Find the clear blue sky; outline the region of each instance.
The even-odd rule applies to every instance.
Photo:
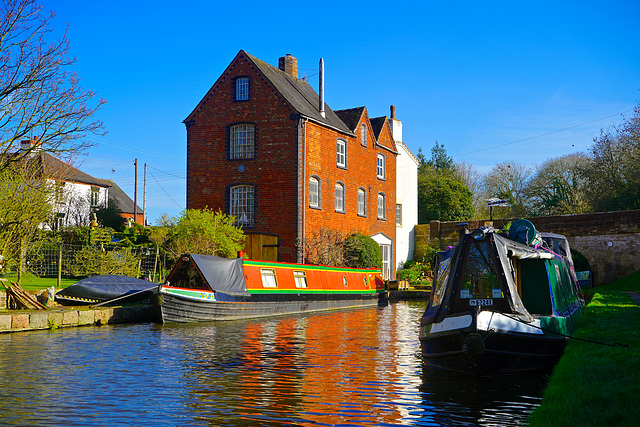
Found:
[[[415,154],[421,146],[427,156],[437,139],[457,161],[467,161],[484,173],[500,161],[516,161],[532,167],[548,158],[586,150],[601,130],[617,122],[640,101],[640,4],[639,0],[524,2],[505,1],[413,2],[341,1],[303,2],[139,1],[45,1],[43,9],[56,11],[54,25],[58,30],[69,24],[68,36],[83,86],[109,101],[98,113],[109,133],[103,138],[92,138],[97,145],[77,161],[80,169],[98,178],[113,178],[133,198],[134,158],[139,159],[139,203],[142,207],[142,165],[147,162],[147,211],[152,224],[162,214],[177,215],[185,208],[186,178],[186,133],[183,121],[241,49],[277,67],[277,58],[289,53],[298,58],[299,75],[307,75],[316,89],[319,58],[325,61],[326,102],[334,109],[366,106],[371,117],[389,115],[389,105],[396,105],[396,117],[403,122],[403,140]]]

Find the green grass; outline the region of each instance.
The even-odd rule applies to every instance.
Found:
[[[40,290],[48,288],[52,286],[57,287],[57,278],[43,278],[30,274],[24,274],[21,280],[21,287],[28,290]],[[71,279],[61,278],[61,287],[65,288],[77,282],[80,279]],[[13,274],[10,274],[5,276],[0,276],[2,278],[13,282],[17,282],[17,275]],[[5,289],[1,286],[0,284],[0,289]]]
[[[632,301],[626,293],[614,290],[640,291],[640,273],[635,273],[620,281],[593,289],[593,297],[580,321],[575,337],[613,344],[627,344],[629,348],[605,346],[573,340],[568,344],[565,354],[556,367],[544,394],[541,406],[535,410],[530,419],[530,426],[636,426],[640,417],[640,307]]]

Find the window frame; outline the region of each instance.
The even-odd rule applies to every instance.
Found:
[[[98,207],[100,204],[100,188],[98,187],[92,186],[90,190],[90,206],[93,207]]]
[[[380,192],[377,196],[377,218],[380,220],[386,220],[386,196],[384,193]],[[382,203],[381,205],[381,201],[382,199]]]
[[[308,284],[306,276],[306,272],[301,270],[293,270],[293,275],[296,288],[308,288]]]
[[[361,188],[358,188],[357,197],[357,213],[359,216],[366,217],[367,213],[366,204],[366,191],[363,187],[359,187]],[[362,196],[362,203],[361,200],[361,194]]]
[[[340,213],[346,213],[346,189],[344,183],[337,181],[334,187],[334,204],[335,212]],[[341,202],[339,205],[338,193],[338,189],[340,189],[342,194],[341,195]]]
[[[400,204],[396,203],[396,225],[398,226],[402,226],[402,204]]]
[[[309,207],[313,209],[321,209],[321,181],[319,177],[315,175],[309,176]],[[317,199],[315,205],[312,201],[312,196],[313,194],[311,186],[313,180],[317,185],[317,191],[314,197]]]
[[[251,184],[236,184],[229,187],[229,214],[235,216],[236,220],[235,225],[248,228],[256,226],[255,219],[256,205],[255,186]],[[244,213],[247,219],[247,224],[240,224],[240,220],[242,217],[242,213]],[[239,204],[240,202],[244,202],[244,204]],[[242,208],[246,208],[246,210],[241,210]],[[239,200],[238,197],[242,197]]]
[[[336,166],[343,169],[347,169],[347,140],[340,138],[338,138],[336,144]],[[340,147],[343,147],[342,153],[340,150]]]
[[[367,147],[367,127],[365,123],[362,123],[361,125],[361,129],[360,142],[363,147]]]
[[[240,101],[238,102],[248,101],[250,98],[250,78],[247,76],[239,76],[234,79],[234,101]]]
[[[271,268],[260,268],[260,272],[263,288],[277,288],[278,284],[277,275],[275,269]],[[270,282],[272,278],[273,284]]]
[[[236,123],[229,126],[229,160],[241,160],[254,159],[256,156],[256,127],[254,123],[242,122],[244,123]],[[240,135],[244,134],[244,143],[240,136]]]
[[[376,176],[378,179],[385,180],[386,178],[386,157],[382,153],[378,153],[376,159]]]

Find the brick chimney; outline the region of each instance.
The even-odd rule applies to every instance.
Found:
[[[31,149],[35,151],[40,149],[41,142],[38,141],[38,137],[36,136],[32,138],[34,139],[22,140],[21,143],[21,148],[23,151],[27,151]]]
[[[278,63],[278,68],[293,77],[297,79],[298,78],[297,67],[297,59],[289,54],[284,57],[280,57]]]

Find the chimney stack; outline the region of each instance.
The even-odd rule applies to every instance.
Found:
[[[324,93],[324,62],[321,57],[319,64],[319,111],[322,117],[326,118],[325,110]]]
[[[27,151],[33,149],[33,152],[34,151],[40,148],[41,143],[38,141],[38,137],[36,136],[32,138],[34,139],[22,140],[21,143],[21,148],[23,151]]]
[[[395,110],[395,105],[390,105],[390,115],[389,122],[394,140],[402,142],[402,122],[396,119]]]
[[[395,119],[395,105],[391,105],[390,108],[390,115],[391,119]]]
[[[280,57],[278,63],[278,68],[293,77],[297,79],[298,78],[297,67],[297,59],[289,54],[284,57]]]

